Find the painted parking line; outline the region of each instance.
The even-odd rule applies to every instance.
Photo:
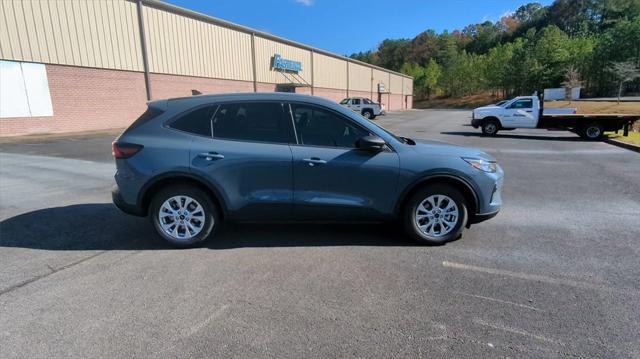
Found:
[[[555,278],[541,275],[516,272],[493,268],[470,265],[446,261],[442,261],[442,267],[469,271],[504,276],[513,278],[563,286],[567,286],[582,289],[592,290],[631,295],[638,295],[638,291],[633,289],[622,289],[610,287],[603,285],[567,279]]]
[[[522,308],[540,312],[544,312],[544,310],[531,306],[513,302],[499,299],[495,298],[489,297],[473,294],[461,292],[454,292],[454,293],[483,300],[490,301],[502,304],[506,304]]]
[[[528,331],[518,328],[511,327],[500,323],[492,323],[482,319],[477,318],[472,321],[476,324],[510,333],[528,337],[536,339],[540,341],[552,343],[560,345],[566,345],[563,342],[540,335],[528,332]]]

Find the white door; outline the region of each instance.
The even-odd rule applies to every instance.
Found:
[[[534,128],[537,124],[536,115],[533,110],[533,99],[521,99],[513,102],[505,109],[505,113],[503,117],[503,127],[512,128]]]

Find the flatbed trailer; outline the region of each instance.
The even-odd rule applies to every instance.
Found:
[[[596,140],[601,138],[605,131],[615,131],[624,130],[623,135],[627,136],[634,122],[640,120],[640,102],[638,106],[638,114],[590,114],[564,113],[554,114],[544,113],[544,103],[536,96],[520,96],[500,106],[490,106],[478,108],[473,111],[471,125],[475,128],[481,127],[484,135],[495,135],[500,130],[509,130],[521,128],[559,129],[573,131],[583,138],[590,140]]]

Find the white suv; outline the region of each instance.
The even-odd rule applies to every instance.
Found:
[[[383,110],[380,104],[374,102],[368,98],[360,97],[351,97],[341,100],[340,104],[356,112],[360,113],[364,117],[368,119],[373,119],[377,116],[382,114]]]

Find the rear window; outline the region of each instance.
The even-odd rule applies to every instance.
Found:
[[[363,99],[363,100],[365,104],[373,104],[373,103],[370,99],[366,98]]]
[[[170,122],[169,127],[179,130],[202,136],[211,137],[211,119],[215,111],[217,106],[213,105],[202,107],[189,112],[179,117],[171,123]]]
[[[216,113],[212,123],[213,137],[223,139],[277,143],[290,143],[295,142],[291,120],[289,116],[285,116],[285,104],[280,102],[242,102],[238,103],[222,104]]]

